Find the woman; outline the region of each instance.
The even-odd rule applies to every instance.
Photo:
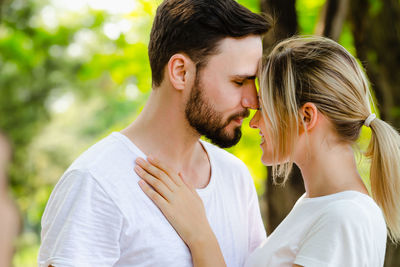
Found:
[[[290,213],[261,246],[253,252],[245,266],[383,266],[387,232],[393,241],[400,240],[400,136],[388,123],[377,118],[371,111],[372,102],[366,77],[354,58],[343,47],[331,40],[320,37],[296,37],[280,42],[265,60],[260,78],[260,108],[250,122],[250,126],[259,129],[262,136],[262,162],[266,165],[272,165],[273,177],[282,177],[286,180],[294,163],[301,169],[306,192],[297,202]],[[190,248],[195,266],[225,266],[223,257],[218,247],[218,243],[208,224],[199,198],[194,190],[185,184],[179,176],[156,160],[149,158],[149,162],[134,169],[144,179],[139,183],[144,192],[154,201]],[[363,125],[371,128],[372,136],[366,155],[371,159],[370,180],[371,187],[369,192],[358,173],[353,149]]]

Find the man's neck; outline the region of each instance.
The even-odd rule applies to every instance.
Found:
[[[195,168],[205,168],[209,169],[207,154],[199,142],[200,135],[193,129],[189,125],[185,117],[184,106],[179,106],[180,102],[167,95],[162,95],[162,92],[155,92],[153,91],[146,105],[141,113],[135,121],[125,129],[120,132],[126,136],[147,156],[152,155],[172,168],[177,171],[188,174],[192,177],[189,182],[198,187],[208,183],[208,177],[201,175],[201,178],[196,178],[194,172]]]

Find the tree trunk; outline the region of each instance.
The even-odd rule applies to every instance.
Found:
[[[299,170],[296,166],[285,186],[277,186],[273,184],[271,173],[271,168],[268,168],[268,176],[265,183],[265,192],[263,196],[261,205],[263,217],[268,234],[270,234],[288,214],[298,198],[304,193],[304,187],[302,178]],[[298,25],[297,20],[297,16],[295,6],[295,0],[261,0],[261,12],[272,15],[275,21],[275,26],[271,32],[264,39],[264,53],[268,53],[274,44],[275,44],[281,40],[297,34]]]
[[[391,123],[395,128],[400,129],[400,76],[397,74],[400,69],[400,2],[397,0],[374,0],[372,6],[371,1],[359,0],[353,0],[350,5],[350,11],[352,15],[350,19],[358,58],[363,62],[377,100],[381,118]],[[400,266],[400,247],[396,247],[389,240],[388,242],[385,263],[385,267],[391,267]]]
[[[295,7],[295,0],[260,0],[261,11],[272,16],[274,20],[274,26],[272,30],[265,36],[264,41],[264,53],[268,52],[273,46],[275,44],[281,40],[297,34],[298,26],[297,19],[297,15]]]
[[[327,0],[323,8],[318,22],[316,27],[315,34],[328,37],[336,41],[338,41],[343,28],[343,24],[347,16],[349,4],[349,0]]]

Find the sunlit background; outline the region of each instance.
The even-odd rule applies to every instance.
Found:
[[[145,102],[151,87],[151,77],[147,54],[147,47],[151,25],[155,10],[161,0],[12,0],[4,3],[2,22],[0,26],[0,96],[1,118],[0,126],[10,137],[14,144],[14,160],[10,170],[10,188],[22,215],[24,223],[21,235],[16,244],[14,266],[21,267],[37,266],[36,259],[40,241],[40,220],[50,194],[55,184],[65,170],[77,156],[90,146],[113,131],[119,131],[133,121]],[[229,150],[243,160],[250,168],[259,194],[263,193],[266,170],[261,164],[260,138],[257,131],[249,128],[246,120],[244,130],[244,136],[238,145]],[[297,0],[296,5],[301,34],[313,34],[324,0]],[[351,52],[355,53],[352,34],[345,24],[339,41]],[[254,11],[259,12],[259,0],[238,1]],[[360,170],[364,178],[368,175],[367,162],[360,162]],[[361,146],[365,147],[369,132],[365,132]]]

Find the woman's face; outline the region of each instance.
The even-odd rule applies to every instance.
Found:
[[[251,128],[255,128],[259,129],[259,133],[261,136],[261,141],[260,146],[263,152],[261,159],[262,163],[267,166],[269,166],[273,164],[273,148],[267,134],[266,127],[268,127],[267,123],[265,121],[261,111],[259,109],[255,114],[251,120],[249,124]]]
[[[265,120],[261,110],[257,110],[257,111],[249,123],[250,127],[259,129],[261,137],[260,146],[263,152],[261,159],[262,163],[267,166],[270,166],[278,164],[282,164],[288,162],[291,155],[293,158],[293,162],[298,165],[306,160],[304,156],[306,151],[310,148],[310,138],[316,138],[310,130],[311,128],[315,128],[316,124],[333,129],[330,125],[328,120],[320,113],[319,113],[314,103],[306,103],[300,111],[303,117],[303,121],[308,125],[308,134],[305,134],[304,124],[299,125],[299,131],[298,135],[295,139],[293,147],[286,149],[290,149],[290,151],[285,152],[285,155],[281,156],[274,162],[274,147],[271,139],[268,134],[267,129],[271,127],[268,118]],[[277,123],[283,123],[281,120]],[[276,150],[275,154],[279,153]],[[309,117],[311,114],[312,118]]]

